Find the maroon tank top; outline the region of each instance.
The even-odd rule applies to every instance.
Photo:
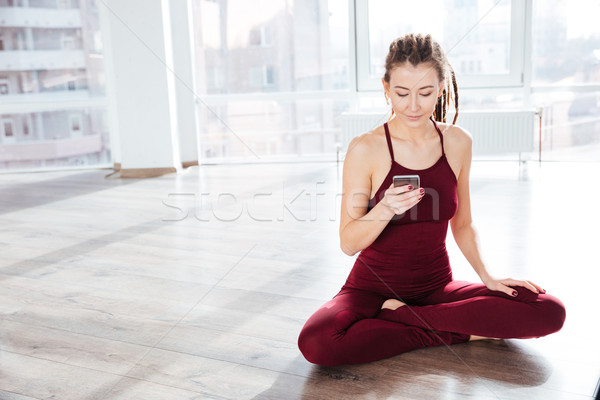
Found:
[[[389,297],[419,298],[452,280],[452,274],[445,245],[448,223],[455,213],[458,205],[456,188],[457,184],[456,177],[446,158],[443,141],[443,134],[432,120],[441,142],[442,155],[433,165],[425,169],[417,170],[404,167],[394,159],[392,143],[387,122],[384,126],[391,162],[391,167],[383,182],[369,202],[368,210],[372,209],[384,196],[384,192],[391,185],[394,175],[420,175],[421,187],[425,189],[424,198],[415,206],[403,214],[394,216],[375,241],[368,247],[361,251],[343,288],[352,288],[377,292]]]

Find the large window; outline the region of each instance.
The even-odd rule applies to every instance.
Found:
[[[388,111],[381,89],[384,60],[391,40],[408,32],[430,33],[443,44],[459,79],[461,109],[543,108],[542,150],[546,159],[595,159],[600,157],[600,30],[595,16],[600,15],[600,2],[541,0],[192,0],[196,102],[200,124],[200,161],[263,160],[319,155],[333,160],[340,138],[340,115],[346,111]],[[96,0],[44,0],[0,1],[0,171],[78,165],[108,165],[111,161],[104,93],[103,53]]]
[[[239,158],[268,159],[272,156],[289,156],[334,153],[339,136],[339,116],[348,107],[349,73],[348,0],[195,0],[194,5],[197,93],[200,97],[198,104],[201,123],[201,161]]]
[[[560,0],[425,0],[417,2],[385,0],[355,0],[357,87],[362,103],[367,103],[370,109],[379,112],[385,110],[381,89],[384,61],[391,40],[408,32],[429,33],[442,44],[457,75],[460,91],[461,106],[462,110],[495,109],[542,109],[542,160],[600,160],[600,30],[596,16],[600,14],[600,2],[567,2]],[[537,145],[539,132],[536,124],[535,135]],[[537,158],[539,149],[528,158]],[[379,93],[377,97],[370,97],[373,92]]]
[[[104,95],[105,91],[98,11],[94,0],[74,0],[62,1],[31,0],[25,1],[0,1],[0,111],[1,128],[0,143],[0,171],[28,170],[34,169],[109,165],[111,160]]]

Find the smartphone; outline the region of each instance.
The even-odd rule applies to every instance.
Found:
[[[418,175],[397,175],[393,176],[393,181],[394,187],[409,185],[412,185],[414,189],[420,188],[420,176]]]

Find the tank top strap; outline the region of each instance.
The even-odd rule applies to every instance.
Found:
[[[388,122],[384,123],[384,126],[386,138],[387,143],[391,159],[391,163],[393,164],[394,160],[394,156],[393,149],[392,145],[391,138],[388,126]]]
[[[438,134],[439,135],[442,149],[442,155],[445,156],[444,144],[443,135],[438,126],[433,118],[431,118],[431,120],[433,123]]]

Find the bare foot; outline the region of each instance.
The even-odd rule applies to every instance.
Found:
[[[502,340],[499,338],[485,337],[481,336],[471,335],[469,341],[486,340]]]
[[[385,301],[381,307],[381,309],[387,309],[394,310],[398,308],[406,305],[406,304],[396,299],[389,299]]]

